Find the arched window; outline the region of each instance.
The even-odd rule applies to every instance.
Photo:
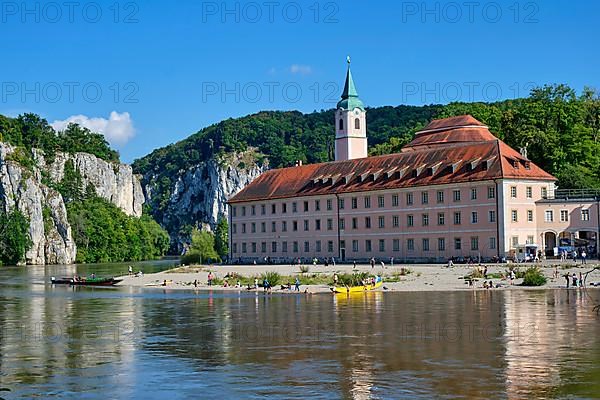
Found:
[[[361,119],[357,118],[355,120],[355,129],[359,130],[360,128],[360,120]]]
[[[340,119],[339,122],[339,130],[343,130],[344,128],[344,123],[343,119]]]

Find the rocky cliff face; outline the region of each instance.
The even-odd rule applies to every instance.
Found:
[[[180,249],[189,238],[187,233],[191,227],[199,227],[214,228],[221,216],[227,216],[227,210],[226,201],[255,179],[267,169],[268,165],[258,165],[247,161],[246,154],[236,154],[226,160],[219,160],[213,159],[179,172],[169,192],[170,194],[166,205],[157,213],[157,199],[152,197],[157,185],[155,176],[144,177],[146,198],[151,205],[157,221],[170,233],[174,245]]]
[[[6,212],[18,209],[30,220],[30,234],[33,245],[26,255],[26,263],[35,265],[52,264],[68,264],[74,262],[76,255],[76,246],[71,234],[71,228],[67,218],[66,208],[61,194],[42,183],[42,176],[47,174],[54,183],[62,180],[66,160],[72,160],[76,169],[82,176],[85,185],[92,184],[95,188],[98,195],[112,202],[129,215],[141,216],[144,199],[141,184],[128,165],[114,165],[89,154],[79,153],[74,155],[58,153],[52,163],[46,162],[42,153],[38,151],[33,152],[34,167],[24,167],[16,160],[14,147],[0,142],[0,205]]]

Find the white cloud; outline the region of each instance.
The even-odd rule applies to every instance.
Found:
[[[119,113],[115,111],[111,111],[109,119],[98,117],[90,117],[83,115],[75,115],[70,117],[65,120],[59,120],[55,121],[51,124],[54,129],[58,131],[63,131],[71,123],[76,123],[93,131],[104,135],[106,139],[111,145],[122,146],[126,144],[135,134],[135,129],[131,118],[128,112]]]
[[[308,65],[294,64],[290,66],[290,72],[293,74],[308,75],[312,73],[312,67]]]

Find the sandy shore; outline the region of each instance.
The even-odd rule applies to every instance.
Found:
[[[472,273],[477,266],[469,265],[456,265],[450,269],[444,265],[406,265],[386,266],[376,265],[373,269],[368,265],[357,265],[356,270],[350,265],[311,266],[307,275],[327,276],[332,277],[334,273],[350,273],[357,270],[370,272],[384,277],[384,289],[378,290],[393,291],[458,291],[483,289],[484,279],[477,279],[471,287],[463,278]],[[119,277],[124,280],[118,286],[154,288],[164,288],[165,286],[171,289],[193,290],[247,291],[246,287],[239,288],[207,285],[208,271],[212,272],[213,276],[222,279],[233,273],[246,277],[258,276],[264,272],[275,271],[284,276],[294,277],[301,274],[298,266],[280,265],[246,265],[224,266],[198,266],[184,267],[153,274],[147,274],[141,277],[129,276]],[[512,286],[507,279],[489,278],[497,288],[492,290],[537,289],[553,289],[566,287],[565,273],[570,275],[584,273],[594,268],[594,264],[588,264],[584,266],[580,265],[566,269],[561,266],[558,267],[560,278],[554,279],[555,265],[545,265],[541,269],[549,281],[543,286],[532,288],[520,286],[522,279],[515,279]],[[307,290],[311,293],[321,293],[330,292],[329,285],[321,284],[317,285],[301,285],[301,292]],[[488,265],[488,274],[500,274],[508,270],[509,264]],[[600,270],[596,270],[587,277],[588,288],[591,282],[600,283]],[[273,292],[289,293],[289,290],[282,290],[278,286],[273,288]],[[399,276],[403,268],[411,271],[407,275]],[[236,280],[228,279],[230,285],[236,285]],[[528,265],[520,265],[520,269],[525,270]],[[391,280],[400,279],[396,282],[386,281],[386,277]]]

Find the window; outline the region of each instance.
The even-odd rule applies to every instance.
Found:
[[[380,195],[379,197],[378,195],[378,207],[381,208],[385,207],[385,197]]]
[[[569,218],[568,217],[568,211],[566,210],[561,210],[560,213],[560,221],[563,222],[568,222]]]
[[[276,232],[276,222],[273,221],[272,224],[272,232]]]
[[[454,224],[456,225],[460,225],[461,223],[461,212],[454,212]]]
[[[237,247],[237,243],[233,243],[233,252],[236,253],[238,252]]]
[[[345,240],[341,240],[340,243],[340,249],[341,249],[345,250],[346,248],[346,244]]]
[[[283,203],[282,206],[282,213],[287,213],[287,203]]]
[[[332,241],[328,241],[328,251],[329,253],[333,253],[334,249],[334,242]]]
[[[353,219],[352,217],[352,229],[358,229],[358,220],[355,216]]]
[[[515,186],[511,186],[510,188],[511,198],[517,198],[517,187]]]
[[[304,201],[303,204],[303,206],[304,212],[308,212],[309,210],[309,203],[308,201]]]
[[[462,243],[461,238],[455,238],[454,241],[454,246],[455,250],[461,250],[462,246]]]
[[[511,210],[511,221],[514,222],[518,222],[518,211],[516,210]]]
[[[553,211],[551,210],[546,210],[545,213],[545,222],[553,222]]]
[[[400,250],[400,240],[398,239],[393,239],[393,251],[395,252],[399,252]]]
[[[331,219],[327,219],[327,230],[331,231],[332,229],[333,231],[333,220]]]
[[[477,198],[477,189],[475,188],[471,188],[471,200],[476,200]]]
[[[533,210],[527,210],[527,221],[529,222],[533,222]]]
[[[332,210],[332,201],[331,199],[327,199],[326,204],[327,210],[330,211]]]
[[[590,214],[589,209],[583,209],[585,210],[581,210],[581,220],[584,221],[589,221],[590,219]]]
[[[407,215],[407,226],[410,227],[414,226],[414,216],[412,215]]]
[[[395,207],[399,206],[399,196],[397,195],[393,195],[392,198],[392,206]]]
[[[242,243],[242,253],[247,253],[247,245],[244,241],[244,243]]]
[[[378,219],[378,224],[380,229],[385,228],[385,217],[383,216],[379,216]]]
[[[445,238],[438,238],[438,250],[441,251],[445,251]]]
[[[298,203],[294,202],[292,204],[292,212],[295,213],[297,212],[297,204]]]
[[[257,206],[253,205],[251,207],[251,214],[252,216],[256,215],[256,207]]]
[[[343,119],[339,119],[339,130],[343,130],[344,128],[344,123]]]
[[[422,192],[421,195],[421,200],[422,204],[428,204],[429,198],[429,193],[427,192]]]
[[[282,251],[283,253],[287,253],[288,251],[288,244],[285,240],[283,243],[282,241]]]
[[[488,213],[488,218],[490,223],[495,223],[496,221],[496,211],[494,210],[490,210]]]
[[[360,129],[360,120],[361,119],[357,118],[355,120],[355,129],[358,130]]]
[[[429,240],[428,238],[424,238],[423,240],[422,238],[422,250],[425,251],[429,251],[430,249]]]
[[[545,199],[548,197],[547,191],[547,188],[546,187],[542,187],[541,190],[541,196],[544,200]]]
[[[392,217],[393,223],[393,227],[395,228],[399,227],[399,218],[398,216],[394,216]]]
[[[407,250],[410,251],[414,251],[414,239],[407,239]]]
[[[275,253],[277,252],[277,242],[272,242],[272,252]]]
[[[461,194],[460,190],[454,190],[453,193],[453,198],[454,202],[459,202],[461,199]]]
[[[445,225],[445,214],[443,213],[438,213],[438,225],[443,226],[441,225]]]
[[[315,200],[315,211],[320,211],[320,200]]]
[[[371,198],[369,196],[365,196],[364,199],[364,208],[367,209],[371,207]]]
[[[245,234],[246,232],[246,225],[244,222],[242,225],[242,234]]]
[[[365,217],[365,228],[370,229],[371,227],[371,218],[369,217]]]
[[[372,245],[371,240],[366,240],[365,243],[365,248],[366,252],[371,252],[372,250]]]
[[[238,216],[236,215],[237,213],[237,207],[232,207],[232,216],[234,217]]]
[[[303,221],[304,225],[304,231],[309,231],[309,220],[305,220]]]
[[[310,243],[307,241],[305,241],[304,244],[304,252],[307,253],[310,251]]]
[[[237,226],[238,225],[234,224],[232,226],[232,233],[235,234],[237,233]]]
[[[262,253],[266,253],[267,251],[267,244],[266,242],[262,242],[261,245],[261,251]]]
[[[489,245],[490,249],[496,249],[496,237],[490,237],[489,240]]]
[[[345,207],[345,199],[340,198],[338,202],[338,206],[340,210],[344,209]]]
[[[513,236],[512,239],[512,247],[517,247],[519,244],[519,237],[517,236]]]
[[[471,250],[474,251],[478,250],[479,248],[479,238],[477,237],[471,237]]]
[[[429,224],[429,214],[422,214],[422,225],[424,226],[428,226]]]
[[[316,220],[315,221],[315,230],[320,231],[321,229],[321,221],[322,220],[318,219]]]
[[[299,245],[297,241],[294,241],[293,244],[293,251],[294,253],[298,253],[299,249]]]
[[[262,204],[261,207],[261,215],[265,215],[266,213],[266,205]]]
[[[276,204],[272,204],[271,209],[272,209],[271,212],[272,214],[276,214]]]
[[[478,223],[478,212],[474,211],[471,214],[471,223],[475,224]]]
[[[267,223],[263,222],[261,224],[261,232],[264,233],[266,232],[266,224]]]
[[[531,186],[527,186],[526,189],[526,197],[529,199],[533,198],[532,197],[532,188]]]
[[[496,197],[495,194],[495,187],[488,187],[488,199],[494,199]]]
[[[293,221],[293,231],[298,231],[298,221]]]
[[[527,235],[526,244],[533,244],[534,242],[534,236],[530,236],[532,235],[528,236]]]
[[[246,208],[244,205],[242,208],[242,216],[246,216]]]
[[[345,228],[345,220],[344,218],[340,218],[339,221],[339,228],[340,230],[344,230]]]
[[[437,194],[437,202],[440,203],[444,203],[444,192],[442,191],[438,191]]]
[[[357,240],[353,240],[352,243],[352,251],[354,252],[358,252],[359,250],[359,241]]]
[[[379,242],[379,251],[381,252],[385,252],[385,241],[384,239],[380,239]]]
[[[252,253],[256,253],[257,251],[257,243],[255,242],[254,241],[251,245],[251,247]]]
[[[256,223],[252,223],[251,226],[251,233],[256,233]]]
[[[412,205],[414,201],[412,193],[407,193],[406,196],[406,204],[408,205]]]
[[[353,209],[357,209],[357,199],[358,198],[354,197],[352,198],[351,199],[351,208]]]

